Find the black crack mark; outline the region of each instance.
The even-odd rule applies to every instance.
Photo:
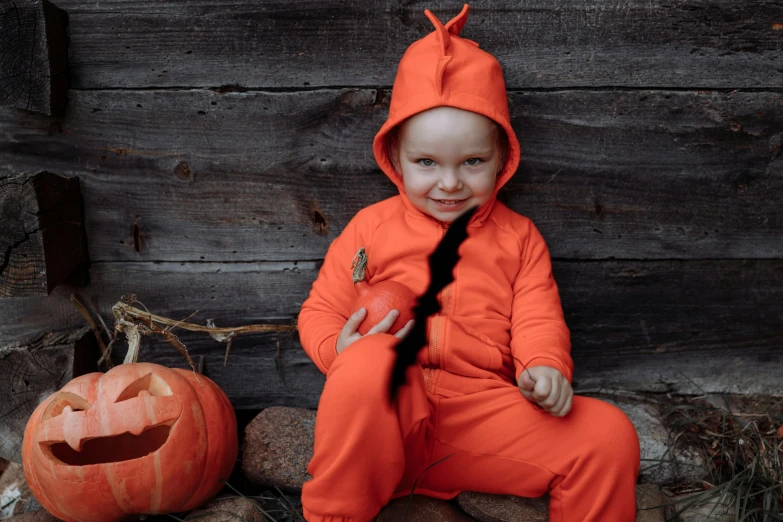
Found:
[[[0,420],[8,418],[16,414],[16,415],[20,414],[20,410],[27,410],[27,408],[22,408],[30,403],[37,405],[39,401],[39,394],[33,394],[33,396],[15,405],[15,407],[6,413],[0,415]],[[25,414],[26,417],[28,414]]]
[[[41,362],[36,358],[36,354],[32,351],[30,354],[30,359],[40,368],[47,373],[52,377],[56,379],[56,383],[61,383],[67,370],[67,367],[64,373],[57,377],[55,373],[51,371],[46,365],[41,364]]]
[[[137,253],[141,253],[142,247],[142,242],[140,229],[137,221],[134,221],[132,232],[133,239],[134,249]]]
[[[317,208],[313,210],[313,218],[312,216],[314,230],[317,234],[322,235],[326,234],[328,230],[328,226],[327,221],[324,215]]]
[[[0,264],[0,277],[2,277],[3,273],[10,263],[11,254],[13,250],[20,246],[30,239],[30,235],[36,233],[40,231],[40,229],[35,229],[30,232],[25,232],[25,237],[22,239],[8,246],[6,250],[2,264]]]

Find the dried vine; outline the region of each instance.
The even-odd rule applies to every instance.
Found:
[[[100,346],[102,355],[99,364],[105,361],[108,367],[111,368],[110,351],[116,339],[116,332],[123,332],[128,340],[129,348],[123,363],[135,363],[138,359],[139,348],[142,335],[155,335],[173,345],[185,358],[195,373],[196,367],[185,346],[173,332],[174,328],[207,333],[218,342],[225,342],[227,346],[224,361],[225,367],[233,340],[237,335],[245,333],[296,331],[296,325],[249,325],[234,327],[217,327],[212,319],[207,319],[207,326],[185,322],[198,312],[198,310],[183,320],[175,320],[151,313],[132,293],[123,297],[111,308],[115,321],[113,340],[106,346],[100,334],[100,330],[88,311],[75,295],[71,295],[71,300],[90,325]],[[133,307],[137,302],[143,309]]]

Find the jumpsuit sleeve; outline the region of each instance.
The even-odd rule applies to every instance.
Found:
[[[356,215],[328,248],[323,264],[306,300],[302,304],[297,323],[301,345],[308,355],[322,372],[326,374],[337,356],[336,347],[337,338],[351,313],[351,309],[356,298],[356,294],[352,280],[351,263],[360,247],[364,246],[359,229],[359,214]]]
[[[544,365],[556,368],[571,382],[573,371],[573,363],[570,353],[571,347],[570,332],[566,325],[558,289],[552,273],[551,260],[545,240],[532,221],[527,220],[528,234],[521,240],[522,252],[520,269],[513,283],[513,293],[511,327],[511,349],[514,362],[516,383],[524,369],[531,366]]]

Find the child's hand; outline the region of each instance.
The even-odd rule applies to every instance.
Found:
[[[519,390],[525,398],[540,405],[544,409],[554,416],[563,417],[572,409],[573,391],[570,383],[557,369],[547,366],[534,366],[523,371],[520,375],[518,383]]]
[[[361,308],[356,312],[350,316],[338,337],[336,345],[336,350],[338,354],[355,341],[363,337],[357,330],[359,326],[366,316],[366,308]],[[365,335],[369,335],[377,333],[385,333],[390,329],[399,314],[398,310],[390,310],[387,316],[369,330]],[[412,327],[414,321],[411,320],[394,335],[396,338],[403,338]]]

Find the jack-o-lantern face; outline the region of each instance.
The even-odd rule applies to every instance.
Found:
[[[145,411],[148,403],[154,408],[165,408],[165,414],[156,418],[157,423],[144,425],[149,416],[123,415],[132,404],[115,407],[127,423],[128,430],[123,432],[120,426],[114,425],[112,431],[120,434],[96,436],[92,433],[85,433],[83,426],[88,422],[86,418],[101,416],[100,408],[92,409],[86,400],[72,392],[60,392],[54,396],[42,415],[41,422],[46,424],[46,430],[39,429],[39,436],[49,440],[39,441],[41,451],[49,457],[67,465],[80,466],[130,460],[144,457],[160,449],[168,439],[171,428],[179,416],[182,409],[178,398],[174,398],[170,387],[157,374],[149,373],[134,381],[121,392],[114,402],[118,403],[136,399],[145,401]],[[172,397],[165,401],[148,399],[148,397],[166,397]],[[99,426],[93,419],[92,426]],[[116,410],[111,416],[118,417]]]
[[[105,374],[95,373],[76,378],[45,401],[36,409],[27,426],[23,448],[24,469],[33,492],[41,504],[57,517],[66,520],[117,520],[133,513],[161,513],[191,509],[216,493],[230,473],[237,455],[236,419],[224,393],[206,377],[199,376],[200,385],[192,373],[147,363],[119,365]]]

